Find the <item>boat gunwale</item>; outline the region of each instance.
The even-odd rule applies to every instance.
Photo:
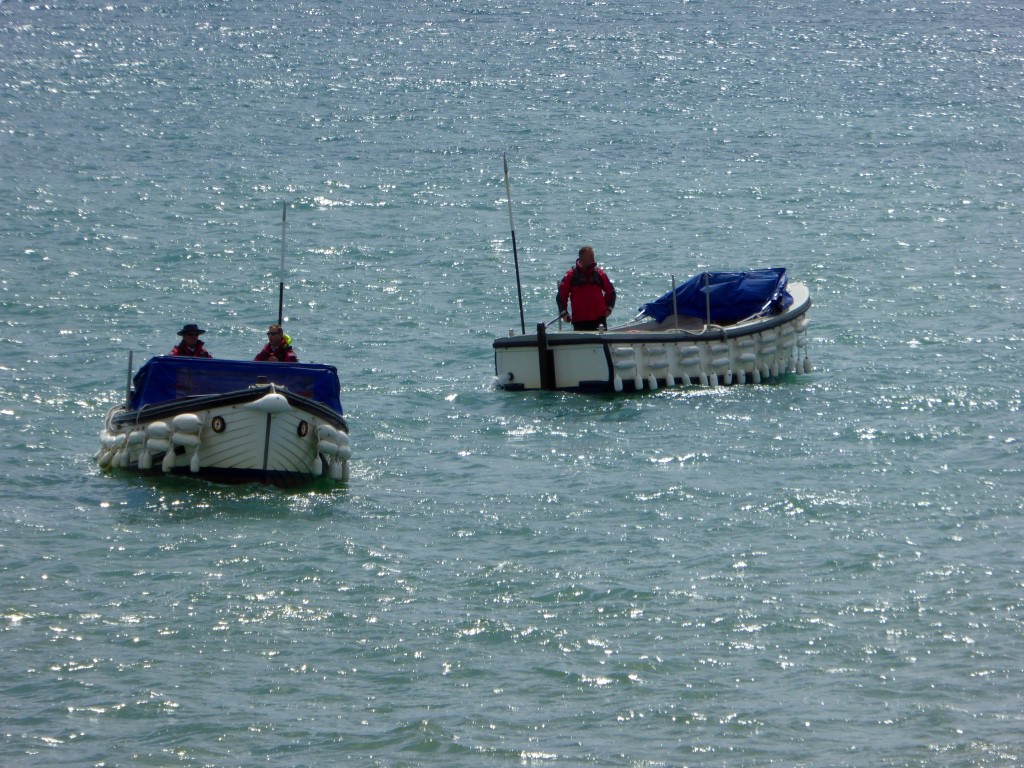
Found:
[[[191,396],[149,404],[138,410],[121,410],[109,416],[108,421],[114,427],[120,428],[148,423],[162,419],[171,418],[181,413],[203,411],[255,401],[268,394],[275,393],[280,394],[286,398],[291,406],[324,420],[348,433],[348,427],[343,415],[319,402],[271,384],[255,386],[245,389],[207,395]],[[128,406],[119,406],[124,409]]]

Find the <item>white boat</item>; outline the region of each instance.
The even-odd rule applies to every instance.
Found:
[[[127,402],[111,409],[106,417],[95,459],[101,468],[118,468],[146,473],[181,474],[226,483],[254,482],[294,488],[322,477],[347,483],[351,453],[347,426],[340,401],[340,386],[336,368],[325,364],[281,363],[160,356],[150,359],[131,379]]]
[[[557,390],[591,392],[628,392],[689,385],[711,386],[765,382],[787,374],[811,372],[811,363],[807,353],[807,314],[812,302],[806,284],[788,281],[784,267],[742,272],[707,272],[693,277],[656,300],[642,306],[633,322],[606,330],[590,331],[550,330],[551,323],[538,323],[536,334],[514,334],[494,340],[496,386],[506,390]]]

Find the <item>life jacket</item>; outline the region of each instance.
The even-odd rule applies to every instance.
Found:
[[[286,334],[283,338],[281,346],[275,351],[268,342],[253,360],[258,361],[268,361],[270,356],[272,355],[278,358],[278,362],[298,362],[298,358],[290,344],[290,338]]]
[[[582,286],[590,284],[598,285],[603,287],[604,283],[602,278],[607,279],[600,268],[595,266],[594,268],[587,270],[583,269],[578,266],[574,266],[571,270],[570,285],[574,287]]]
[[[210,358],[213,356],[204,348],[204,344],[201,340],[197,340],[195,347],[191,350],[186,347],[184,340],[172,349],[171,354],[173,356],[204,358]]]
[[[574,323],[602,320],[614,306],[616,296],[614,288],[604,271],[596,265],[591,269],[581,269],[578,264],[567,271],[560,284],[557,300],[560,312],[566,310],[570,302],[572,306],[572,319]]]

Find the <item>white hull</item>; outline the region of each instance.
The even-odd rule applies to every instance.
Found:
[[[107,415],[96,460],[102,468],[120,468],[148,473],[185,474],[222,482],[260,482],[292,488],[324,476],[343,483],[348,481],[351,452],[345,422],[314,407],[307,409],[271,386],[253,390],[251,397],[244,393],[228,393],[222,397],[203,398],[201,402],[176,401],[161,407],[150,417],[122,406],[116,407]]]
[[[807,312],[811,303],[806,285],[790,282],[789,290],[794,300],[790,308],[780,315],[750,320],[728,326],[707,326],[690,318],[671,318],[660,323],[649,320],[602,331],[572,332],[548,332],[541,324],[537,333],[498,339],[494,342],[496,381],[498,387],[511,390],[632,391],[678,386],[759,383],[790,373],[806,373],[812,369],[807,353]]]

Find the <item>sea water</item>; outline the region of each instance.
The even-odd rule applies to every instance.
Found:
[[[1024,555],[1021,388],[1024,18],[1012,3],[954,0],[773,3],[760,0],[345,2],[340,0],[91,2],[0,2],[0,396],[0,588],[0,733],[4,766],[487,766],[1010,766],[1024,761]],[[671,389],[614,397],[495,390],[492,339],[554,318],[556,281],[588,242],[619,289],[614,321],[700,270],[783,266],[811,288],[810,373],[759,386]],[[351,483],[292,492],[100,472],[92,461],[105,412],[124,399],[130,367],[170,349],[183,322],[198,322],[215,357],[252,358],[276,316],[283,278],[285,325],[302,360],[337,365],[354,449]],[[508,156],[512,215],[501,170]]]

